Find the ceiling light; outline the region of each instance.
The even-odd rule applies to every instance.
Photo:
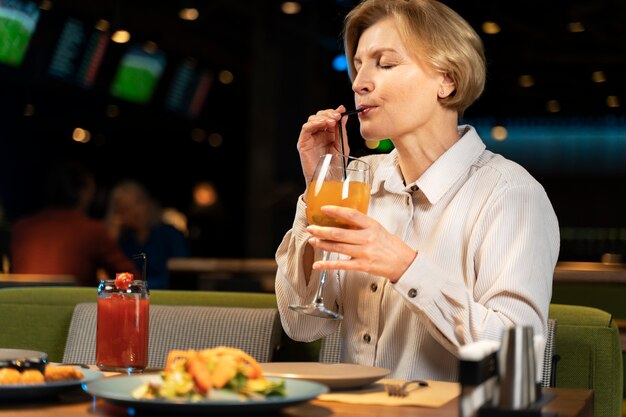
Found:
[[[220,72],[218,76],[219,81],[224,84],[229,84],[233,82],[234,76],[231,71],[225,70],[220,71]]]
[[[556,100],[549,100],[546,104],[546,108],[548,112],[552,113],[556,113],[560,111],[560,103]]]
[[[578,33],[583,32],[586,30],[581,22],[569,22],[567,26],[568,27],[568,31],[572,33]]]
[[[39,6],[39,7],[41,10],[45,10],[47,11],[52,9],[52,2],[49,0],[42,0]]]
[[[490,35],[499,33],[501,30],[500,26],[495,22],[491,21],[487,21],[482,24],[482,31],[487,34],[491,34]]]
[[[182,8],[179,13],[179,17],[183,20],[190,21],[194,21],[198,19],[199,15],[199,11],[195,8]]]
[[[215,148],[220,147],[223,143],[223,137],[218,133],[213,133],[208,136],[208,142],[211,147]]]
[[[98,20],[94,26],[96,30],[103,32],[104,32],[108,31],[110,27],[110,23],[107,20],[101,19],[99,20]]]
[[[158,48],[157,44],[155,42],[151,41],[148,41],[144,43],[143,48],[144,51],[149,54],[153,54],[157,52]]]
[[[601,83],[606,81],[606,76],[604,72],[602,71],[594,71],[592,74],[592,81],[596,83]]]
[[[503,126],[494,126],[491,131],[491,135],[494,140],[499,141],[503,141],[507,138],[508,134],[508,133],[507,129]]]
[[[111,35],[111,39],[113,42],[120,43],[120,44],[127,43],[130,39],[130,34],[128,31],[124,30],[118,30]]]
[[[72,137],[74,141],[82,143],[86,143],[90,141],[91,137],[91,135],[89,131],[85,129],[79,128],[81,127],[76,127],[73,132]]]
[[[282,3],[281,8],[282,12],[289,15],[298,14],[301,10],[301,5],[297,2],[292,1],[289,1]]]
[[[607,106],[610,107],[615,108],[620,107],[620,105],[619,100],[617,96],[612,95],[607,97],[606,102]]]
[[[525,87],[526,88],[534,86],[535,82],[534,78],[532,75],[524,74],[526,75],[522,75],[518,78],[518,82],[521,87]]]

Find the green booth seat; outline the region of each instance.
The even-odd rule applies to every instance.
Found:
[[[97,289],[81,287],[13,287],[0,289],[0,347],[40,350],[47,353],[50,361],[61,362],[75,304],[97,301]],[[276,308],[275,294],[260,293],[198,291],[151,290],[150,295],[151,304],[170,305],[229,307],[264,308]],[[308,343],[296,342],[283,335],[281,344],[274,356],[274,361],[317,361],[320,356],[321,341]]]
[[[556,368],[556,386],[564,388],[582,388],[594,390],[594,416],[599,417],[620,417],[622,412],[622,395],[623,373],[621,346],[618,327],[608,312],[596,308],[583,306],[556,304],[550,304],[549,317],[557,321],[555,351],[559,357]]]

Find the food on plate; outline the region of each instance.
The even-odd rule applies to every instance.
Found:
[[[60,381],[75,380],[79,380],[83,378],[84,374],[78,369],[72,366],[46,366],[45,371],[45,379],[47,382]]]
[[[20,371],[14,368],[6,368],[0,369],[0,385],[36,384],[41,384],[47,382],[54,382],[72,380],[81,380],[85,375],[79,370],[71,366],[46,366],[44,375],[39,370],[31,369]]]
[[[285,396],[285,381],[274,381],[266,379],[258,362],[252,357],[240,349],[221,346],[216,348],[197,351],[193,350],[173,350],[168,355],[165,368],[161,375],[161,381],[157,383],[145,383],[133,391],[133,397],[139,399],[154,399],[158,398],[173,399],[188,399],[194,401],[205,399],[242,401],[250,399],[262,399],[272,396]]]
[[[0,384],[21,384],[21,373],[17,370],[13,368],[4,368],[0,370]]]
[[[21,372],[20,383],[25,384],[40,384],[45,382],[44,375],[38,370],[33,369],[29,369]]]

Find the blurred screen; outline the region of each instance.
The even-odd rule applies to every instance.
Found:
[[[38,6],[30,1],[18,0],[0,0],[0,62],[17,67],[21,65],[25,55],[31,38],[35,29],[40,16],[40,12]]]
[[[139,46],[131,45],[121,60],[111,87],[111,94],[116,97],[129,101],[142,104],[150,101],[159,80],[163,72],[166,62],[166,58],[164,53],[159,51],[151,52],[147,52]]]
[[[194,118],[198,116],[206,100],[212,81],[212,75],[207,69],[197,69],[195,61],[191,60],[186,60],[178,66],[171,83],[165,101],[165,107],[170,110],[190,118]]]
[[[109,42],[108,34],[71,17],[66,20],[54,52],[48,71],[50,75],[78,85],[82,87],[90,87],[94,84]]]

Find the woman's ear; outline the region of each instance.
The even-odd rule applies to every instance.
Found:
[[[438,97],[441,99],[445,98],[449,96],[456,90],[456,86],[454,82],[450,76],[446,73],[444,75],[438,91]]]

